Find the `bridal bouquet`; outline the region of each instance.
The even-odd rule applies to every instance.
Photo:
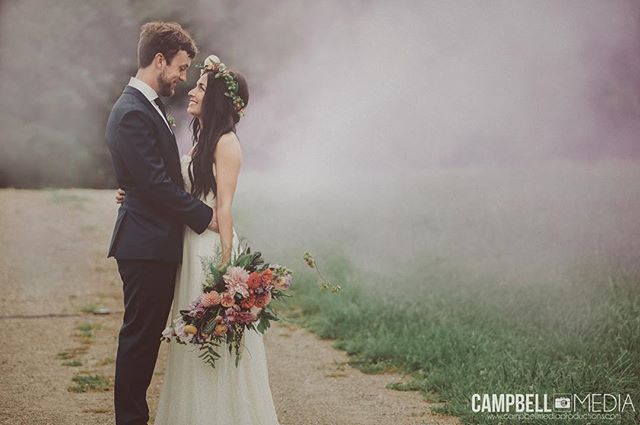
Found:
[[[199,348],[199,356],[206,363],[215,368],[215,361],[219,358],[218,349],[226,344],[230,354],[235,351],[235,365],[239,364],[241,343],[244,332],[249,329],[264,333],[270,325],[270,320],[280,320],[271,308],[272,300],[291,296],[285,293],[292,283],[292,271],[283,266],[263,262],[260,252],[252,252],[247,245],[232,261],[220,269],[216,264],[217,258],[202,258],[205,277],[202,286],[203,292],[184,310],[180,310],[180,316],[163,333],[162,339],[169,342],[173,337],[179,344],[191,344]]]

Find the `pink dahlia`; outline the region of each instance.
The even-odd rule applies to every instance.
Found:
[[[211,291],[201,295],[201,299],[200,301],[204,307],[209,307],[214,306],[220,304],[222,297],[217,291]]]
[[[233,296],[236,293],[240,293],[244,297],[249,297],[248,286],[249,273],[244,269],[240,267],[230,267],[227,271],[223,278],[226,284],[227,289]]]

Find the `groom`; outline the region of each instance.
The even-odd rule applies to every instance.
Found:
[[[217,230],[215,215],[211,208],[184,191],[177,145],[160,96],[173,96],[177,83],[186,80],[186,72],[197,50],[192,37],[176,23],[150,22],[142,26],[138,46],[138,70],[112,108],[106,128],[106,139],[119,185],[126,193],[126,198],[119,209],[108,256],[116,258],[123,285],[125,311],[119,339],[116,363],[114,400],[117,425],[146,425],[149,417],[146,395],[157,359],[161,334],[166,324],[172,301],[178,263],[182,260],[182,239],[185,224],[199,234],[208,229]]]

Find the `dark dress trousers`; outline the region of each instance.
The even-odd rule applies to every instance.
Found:
[[[108,256],[116,258],[123,285],[125,310],[117,352],[114,397],[117,425],[136,425],[147,424],[149,413],[146,396],[158,355],[161,334],[166,324],[173,296],[177,267],[182,258],[182,242],[185,224],[198,233],[205,231],[213,215],[211,208],[184,191],[178,150],[174,136],[158,112],[144,94],[128,85],[113,107],[106,128],[106,139],[119,185],[127,194],[119,209]]]

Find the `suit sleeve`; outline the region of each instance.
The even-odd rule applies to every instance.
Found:
[[[146,118],[141,111],[130,111],[123,116],[117,130],[116,146],[125,165],[142,194],[157,205],[166,210],[180,221],[198,233],[202,233],[208,226],[213,215],[213,210],[201,201],[197,200],[174,182],[167,173],[164,161],[158,150],[157,142],[150,129]]]

